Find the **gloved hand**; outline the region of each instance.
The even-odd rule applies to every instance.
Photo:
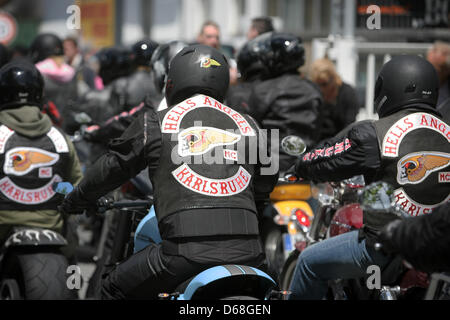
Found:
[[[95,138],[99,128],[101,128],[97,125],[92,125],[88,127],[83,129],[82,134],[84,140],[91,142],[95,142]]]
[[[392,254],[399,253],[399,248],[394,236],[395,235],[395,231],[397,228],[402,222],[402,220],[398,219],[389,223],[379,232],[377,241],[382,244],[382,246],[381,251],[382,251],[386,254]]]
[[[62,203],[58,207],[58,211],[62,213],[69,214],[82,214],[86,212],[87,216],[95,213],[97,208],[96,202],[89,201],[84,195],[81,189],[77,186],[73,191],[66,196]]]

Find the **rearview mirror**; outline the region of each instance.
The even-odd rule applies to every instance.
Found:
[[[291,135],[282,139],[281,143],[281,147],[283,151],[289,155],[298,157],[306,151],[306,145],[303,139],[297,136]]]

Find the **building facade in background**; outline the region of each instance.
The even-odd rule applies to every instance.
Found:
[[[221,27],[222,43],[232,45],[237,51],[246,40],[246,35],[251,19],[257,16],[272,16],[276,30],[290,32],[302,37],[307,52],[305,71],[312,60],[327,56],[336,63],[337,69],[345,81],[355,86],[366,112],[363,117],[373,117],[372,99],[375,76],[383,64],[394,55],[402,53],[424,54],[435,40],[450,41],[449,22],[449,0],[236,0],[54,0],[0,0],[0,8],[14,16],[18,25],[17,34],[13,44],[27,45],[37,33],[46,31],[55,32],[62,37],[69,35],[80,35],[82,45],[89,49],[116,44],[129,45],[147,36],[160,43],[173,40],[194,41],[203,22],[207,20],[215,20]],[[81,30],[68,30],[66,23],[69,15],[66,8],[75,4],[81,8]],[[379,28],[368,28],[368,20],[379,23]],[[378,8],[379,20],[371,9],[374,5]]]

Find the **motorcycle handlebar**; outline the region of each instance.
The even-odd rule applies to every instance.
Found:
[[[115,201],[112,199],[103,197],[98,200],[97,203],[98,211],[103,212],[110,209],[123,209],[127,208],[142,209],[149,209],[153,203],[153,198],[151,198],[147,200],[127,200]]]
[[[293,183],[303,181],[303,179],[296,176],[297,175],[292,174],[288,174],[286,175],[278,178],[278,182],[284,182]]]

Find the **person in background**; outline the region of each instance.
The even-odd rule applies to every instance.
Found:
[[[133,44],[131,48],[131,52],[132,71],[130,75],[119,79],[114,83],[110,98],[111,104],[115,109],[115,114],[129,111],[140,104],[146,96],[151,100],[153,105],[157,106],[163,97],[155,87],[151,65],[152,54],[158,46],[158,43],[149,39],[143,39]]]
[[[96,74],[87,64],[82,54],[79,49],[77,39],[74,37],[66,37],[63,42],[64,56],[67,64],[68,64],[76,70],[78,79],[83,80],[90,89],[95,89],[95,78]]]
[[[220,50],[220,28],[218,24],[215,22],[210,20],[205,22],[204,22],[197,37],[197,41],[200,45],[201,44],[215,48]]]
[[[64,54],[66,62],[73,67],[76,68],[82,63],[83,58],[79,51],[78,46],[78,42],[76,38],[72,37],[68,37],[64,39],[63,44]]]
[[[119,103],[118,99],[112,99],[113,92],[116,88],[116,82],[121,81],[121,79],[129,76],[133,72],[132,53],[130,49],[119,47],[108,47],[100,50],[91,58],[98,66],[98,75],[102,80],[104,86],[104,90],[91,90],[77,101],[76,110],[78,113],[85,112],[92,119],[91,123],[98,124],[123,111],[123,107]],[[75,127],[78,124],[74,123]]]
[[[76,70],[64,62],[64,55],[63,44],[60,38],[54,34],[50,33],[45,33],[37,35],[30,47],[29,57],[36,67],[41,73],[44,79],[45,84],[44,89],[44,102],[53,102],[62,118],[62,129],[67,132],[67,125],[71,120],[71,109],[78,96],[77,84],[75,80]]]
[[[321,109],[321,131],[320,140],[334,136],[343,129],[355,121],[359,110],[359,103],[354,89],[348,84],[343,81],[336,71],[334,64],[327,57],[313,62],[310,73],[310,77],[313,82],[318,85],[325,101]]]
[[[247,40],[251,40],[264,33],[268,32],[275,31],[271,18],[263,16],[264,17],[257,17],[252,19],[251,24],[248,30],[247,35]]]
[[[220,40],[220,28],[218,24],[213,21],[209,20],[204,22],[197,37],[197,43],[212,47],[218,50],[224,54],[228,61],[230,74],[230,85],[235,85],[237,82],[238,74],[236,62],[234,60],[234,53],[226,49],[230,49],[230,46],[222,47]],[[234,49],[230,50],[234,52]]]
[[[322,103],[322,96],[318,88],[310,81],[301,77],[299,69],[304,63],[304,48],[300,38],[288,33],[268,32],[252,40],[250,45],[251,49],[263,67],[260,74],[261,80],[253,85],[249,99],[249,114],[265,129],[272,131],[272,129],[279,130],[279,137],[280,141],[287,136],[292,135],[300,136],[305,142],[307,146],[311,146],[318,142],[320,131],[320,111]],[[280,172],[285,172],[296,158],[280,150],[279,159]]]
[[[152,56],[150,64],[152,68],[155,89],[163,96],[165,95],[165,86],[170,63],[174,56],[179,52],[185,47],[189,45],[183,41],[175,40],[173,41],[159,45],[154,52]]]
[[[427,55],[427,60],[433,65],[437,72],[439,77],[440,87],[438,101],[437,106],[437,110],[441,113],[443,117],[446,121],[450,121],[450,45],[447,43],[439,41],[436,41],[432,47],[428,50]]]
[[[258,58],[258,54],[253,50],[254,46],[252,41],[248,41],[240,50],[237,56],[237,61],[238,77],[236,85],[230,87],[227,94],[226,99],[227,104],[239,112],[248,114],[250,112],[249,103],[249,99],[252,91],[252,87],[261,80],[264,69],[262,62]]]
[[[439,90],[439,95],[437,105],[438,107],[446,100],[450,97],[450,46],[448,43],[440,41],[436,41],[430,49],[428,50],[426,59],[433,65],[436,70],[438,74],[440,87]]]

